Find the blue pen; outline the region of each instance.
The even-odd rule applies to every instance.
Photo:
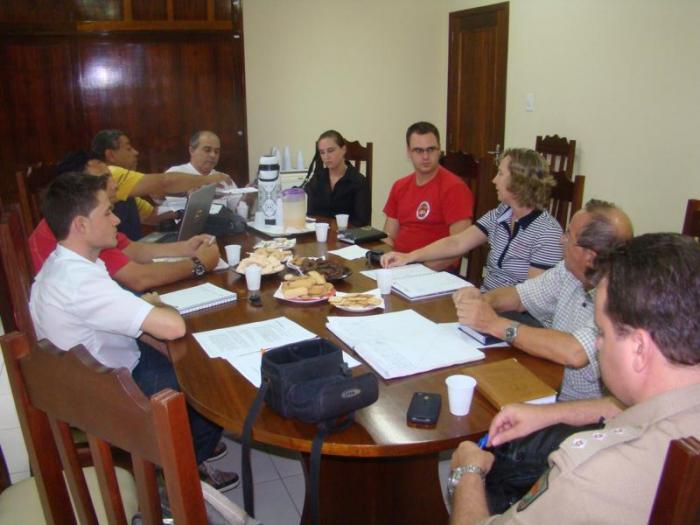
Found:
[[[484,449],[486,447],[489,440],[489,435],[487,432],[478,442],[477,444],[480,449]]]

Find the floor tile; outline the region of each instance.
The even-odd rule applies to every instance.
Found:
[[[302,514],[306,493],[305,475],[301,474],[283,478],[282,481],[285,486],[300,515]]]
[[[29,463],[26,449],[21,431],[18,427],[18,429],[0,430],[0,444],[2,447],[8,469],[10,473],[20,472],[29,470]]]
[[[303,468],[300,455],[299,453],[283,449],[268,446],[267,450],[274,465],[281,478],[296,476],[303,473]]]
[[[279,479],[278,472],[265,448],[257,445],[251,451],[251,456],[253,476],[253,482],[258,483],[270,481]],[[233,471],[241,475],[241,447],[239,443],[228,438],[224,437],[226,443],[228,448],[228,453],[221,459],[213,463],[215,467],[222,470]]]
[[[0,393],[0,430],[19,429],[20,427],[13,398],[11,394],[4,394]]]
[[[260,483],[256,483],[254,487],[255,511],[255,517],[265,525],[295,525],[299,523],[300,519],[300,515],[286,488],[282,480],[277,480]],[[242,487],[241,486],[226,493],[227,497],[243,508],[243,494]]]

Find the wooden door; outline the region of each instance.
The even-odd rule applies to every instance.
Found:
[[[477,160],[503,143],[504,135],[509,3],[498,4],[450,13],[449,18],[449,54],[447,115],[447,150],[470,152]]]

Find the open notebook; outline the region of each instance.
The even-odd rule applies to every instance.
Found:
[[[181,314],[185,314],[212,307],[237,300],[237,294],[214,285],[210,283],[206,283],[200,285],[173,292],[167,293],[160,296],[161,301],[177,309]]]

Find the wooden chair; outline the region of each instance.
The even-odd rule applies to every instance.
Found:
[[[365,175],[369,189],[369,200],[371,206],[372,200],[372,177],[373,155],[373,143],[369,142],[363,147],[358,140],[351,142],[346,142],[346,160],[353,164],[356,169]],[[362,168],[362,162],[366,163]],[[371,208],[370,210],[370,218],[371,216]]]
[[[447,169],[459,176],[470,188],[474,197],[474,209],[473,219],[475,220],[497,206],[498,202],[494,187],[491,181],[497,169],[492,157],[486,156],[477,161],[471,154],[460,152],[447,152],[440,158],[440,164]],[[483,269],[486,264],[489,250],[488,244],[471,251],[465,258],[467,262],[466,274],[462,275],[475,286],[480,286],[483,280]]]
[[[541,153],[549,163],[551,172],[563,172],[568,180],[573,180],[573,168],[576,144],[575,140],[569,140],[565,137],[559,137],[557,134],[552,136],[537,136],[536,140],[535,151]]]
[[[41,193],[55,178],[57,174],[57,165],[50,163],[37,163],[24,170],[16,172],[16,181],[20,206],[22,211],[22,221],[26,232],[30,232],[34,230],[42,218],[41,207]]]
[[[668,451],[649,520],[649,525],[697,525],[700,521],[700,441],[693,436],[671,441]]]
[[[574,176],[573,181],[567,177],[565,173],[560,171],[552,173],[557,183],[552,190],[550,201],[549,210],[550,214],[556,218],[565,232],[572,215],[582,208],[585,181],[585,177],[581,175]]]
[[[146,524],[161,524],[162,517],[155,465],[161,466],[174,523],[207,524],[203,492],[197,469],[183,394],[166,389],[148,399],[135,384],[128,370],[107,368],[99,364],[81,345],[65,353],[45,340],[31,346],[23,334],[15,333],[0,338],[11,385],[46,521],[50,523],[76,523],[68,493],[72,496],[80,523],[96,523],[96,508],[88,492],[84,471],[80,468],[68,425],[80,428],[87,434],[105,513],[111,523],[126,524],[131,516],[119,487],[110,448],[110,444],[131,453],[138,507]],[[240,518],[230,523],[246,523],[246,516],[232,503]]]
[[[687,205],[685,217],[683,225],[682,234],[697,238],[700,238],[700,200],[694,199],[689,199]]]
[[[29,310],[29,292],[32,276],[26,240],[24,237],[19,210],[10,208],[0,215],[0,256],[2,263],[4,281],[2,287],[7,290],[9,297],[9,302],[12,313],[11,323],[5,324],[7,319],[3,318],[3,325],[6,332],[16,329],[26,333],[31,341],[35,340],[34,329]]]

